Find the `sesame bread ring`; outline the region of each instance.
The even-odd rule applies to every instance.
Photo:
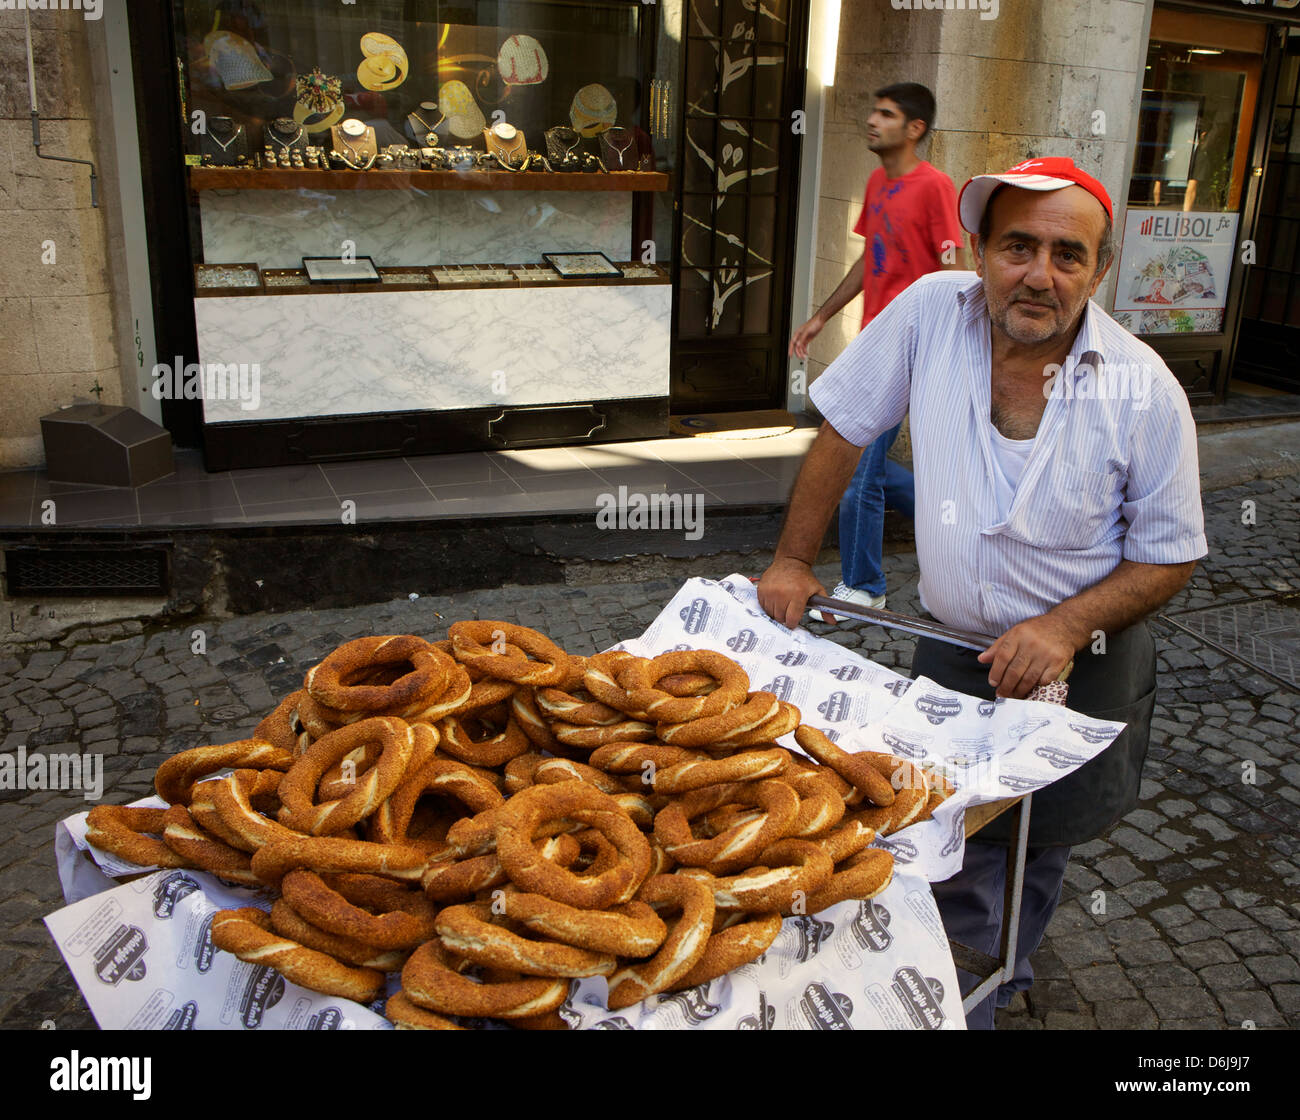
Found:
[[[371,968],[383,972],[399,972],[409,955],[408,951],[382,950],[368,944],[325,931],[307,921],[282,898],[273,902],[271,912],[272,930],[282,936],[335,958],[344,963],[363,968]]]
[[[436,930],[445,947],[457,954],[480,965],[516,971],[530,976],[578,978],[599,975],[608,976],[617,966],[617,957],[550,941],[530,940],[510,931],[500,917],[493,914],[491,904],[481,902],[448,907],[437,915]]]
[[[503,805],[460,820],[450,827],[447,834],[447,848],[432,858],[436,861],[452,860],[485,854],[496,850],[498,827],[510,813],[516,794]],[[583,821],[557,818],[545,822],[536,829],[534,839],[581,831],[588,826]],[[618,798],[627,798],[635,795],[622,794]]]
[[[791,771],[787,771],[787,778],[790,772],[802,771],[814,774],[832,787],[845,803],[847,807],[854,804],[854,798],[861,799],[865,797],[862,793],[832,769],[801,753],[791,752]]]
[[[357,775],[368,771],[378,760],[382,753],[382,747],[376,742],[368,742],[350,752],[324,772],[316,788],[316,798],[322,803],[341,799],[356,789]]]
[[[654,743],[612,743],[596,749],[587,760],[589,765],[612,774],[632,774],[640,776],[643,784],[649,786],[648,777],[660,769],[691,761],[707,759],[706,755],[696,751]]]
[[[559,1030],[568,1031],[571,1027],[558,1010],[543,1015],[513,1020],[510,1024],[514,1029],[536,1031]]]
[[[686,794],[658,812],[654,824],[654,836],[673,859],[684,866],[705,867],[716,874],[730,874],[750,866],[759,852],[786,836],[799,812],[799,797],[790,786],[777,779],[709,787]],[[757,819],[738,824],[711,838],[698,840],[691,832],[691,820],[723,805],[733,803],[763,808],[763,815]]]
[[[337,833],[370,815],[391,795],[407,772],[414,750],[414,734],[410,724],[392,717],[372,717],[349,725],[315,742],[293,765],[280,783],[279,794],[283,807],[280,813],[281,822],[294,829],[317,836]],[[357,774],[354,788],[344,798],[317,804],[313,798],[324,771],[360,746],[377,743],[382,752],[377,762],[362,774]]]
[[[459,974],[462,963],[437,940],[431,940],[418,947],[401,972],[402,991],[410,1001],[423,1008],[447,1015],[512,1019],[533,1017],[555,1010],[568,996],[569,982],[562,979],[533,978],[496,982],[481,982]]]
[[[534,689],[521,688],[510,698],[511,714],[530,741],[535,749],[546,751],[554,755],[569,755],[575,752],[561,744],[552,731],[550,723],[541,713],[536,702]]]
[[[717,688],[718,682],[707,673],[689,673],[671,674],[660,679],[657,683],[658,688],[675,697],[692,697],[706,695]]]
[[[834,786],[818,773],[791,769],[781,776],[800,796],[800,812],[791,828],[790,836],[808,838],[824,835],[840,823],[845,814],[846,808],[842,797]]]
[[[636,825],[615,800],[586,783],[570,781],[552,785],[534,786],[513,796],[497,829],[497,851],[502,865],[512,882],[523,891],[542,894],[581,909],[604,909],[630,900],[644,879],[650,865],[650,846]],[[622,858],[615,867],[598,875],[580,877],[545,857],[531,842],[540,824],[560,818],[575,819],[598,830],[617,848]]]
[[[656,954],[646,962],[630,965],[609,978],[608,1009],[616,1010],[631,1006],[658,992],[666,991],[684,977],[703,956],[712,932],[715,909],[712,892],[706,883],[680,875],[661,875],[644,882],[637,898],[661,912],[678,912],[678,917],[670,924],[664,942]]]
[[[624,721],[626,717],[624,713],[596,700],[588,699],[554,688],[537,689],[536,697],[538,708],[545,717],[575,725],[590,727],[597,726],[607,726]]]
[[[663,723],[658,724],[658,736],[664,742],[674,745],[689,747],[726,743],[768,721],[780,711],[780,703],[772,692],[752,692],[744,703],[722,714],[685,722]]]
[[[790,910],[794,902],[820,889],[829,883],[834,872],[834,865],[829,856],[811,840],[780,840],[759,854],[755,865],[737,875],[711,878],[710,885],[714,892],[715,906],[721,911],[739,911],[763,914]]]
[[[800,723],[801,713],[797,707],[784,701],[779,701],[779,710],[772,718],[749,731],[726,740],[727,745],[738,748],[773,743],[779,738],[796,730]]]
[[[851,819],[830,833],[813,841],[830,857],[833,863],[837,865],[870,845],[876,838],[875,830],[860,821]]]
[[[812,915],[846,899],[866,900],[872,898],[886,888],[893,877],[894,859],[890,852],[877,848],[867,848],[850,858],[849,865],[842,869],[837,869],[830,882],[818,891],[808,896],[805,902],[806,913]]]
[[[192,788],[188,810],[193,820],[199,827],[241,851],[251,851],[256,845],[247,844],[240,836],[227,827],[216,810],[213,795],[225,778],[199,782]],[[278,785],[284,774],[278,771],[239,770],[234,772],[240,776],[249,809],[273,818],[281,806],[278,796]]]
[[[591,766],[566,759],[545,759],[534,771],[534,784],[555,784],[566,781],[583,781],[612,796],[628,791],[627,786],[619,779]]]
[[[566,746],[591,749],[618,742],[637,742],[655,738],[655,726],[639,720],[623,720],[612,725],[586,727],[552,720],[551,727],[556,738]]]
[[[204,781],[194,787],[188,811],[193,821],[206,832],[216,837],[237,850],[247,853],[255,849],[256,845],[249,843],[226,826],[215,806],[212,792],[219,782],[215,781]],[[263,771],[249,773],[266,774],[275,772]],[[256,811],[250,802],[250,812]]]
[[[450,903],[467,901],[484,890],[491,890],[507,884],[509,880],[494,851],[486,854],[448,862],[430,862],[421,879],[422,886],[428,896],[436,901]],[[581,845],[572,835],[561,835],[536,842],[542,856],[563,867],[574,866],[581,854]]]
[[[310,743],[311,737],[299,719],[298,712],[299,703],[306,694],[305,690],[299,689],[285,696],[273,711],[260,722],[254,730],[252,738],[268,742],[273,746],[297,757]]]
[[[319,739],[344,725],[344,719],[333,719],[327,714],[329,710],[323,707],[304,690],[297,706],[298,718],[310,739]]]
[[[922,766],[929,788],[929,795],[925,805],[912,823],[930,819],[933,813],[939,806],[956,792],[956,787],[939,766]]]
[[[878,760],[872,757],[877,752],[860,752],[852,755],[837,746],[820,730],[805,724],[798,727],[795,733],[796,743],[812,758],[833,770],[853,786],[865,793],[874,804],[882,807],[892,805],[896,795],[887,775],[881,775]]]
[[[699,986],[753,961],[765,953],[780,933],[783,919],[779,913],[760,914],[711,934],[704,952],[695,966],[667,990],[680,991]]]
[[[259,771],[237,770],[221,780],[205,783],[200,788],[210,800],[221,822],[221,830],[213,829],[233,846],[252,852],[272,841],[298,839],[300,834],[259,813],[250,800],[259,783]]]
[[[511,760],[505,765],[504,772],[505,779],[504,786],[506,793],[511,794],[535,784],[535,774],[540,765],[547,760],[547,756],[537,751],[530,751]]]
[[[408,774],[393,793],[370,818],[367,836],[373,842],[407,845],[429,851],[445,847],[445,835],[425,834],[415,837],[409,835],[413,815],[420,799],[426,795],[436,795],[453,799],[469,810],[460,816],[471,815],[504,803],[504,797],[495,785],[464,764],[436,757],[421,769]]]
[[[882,836],[896,832],[915,822],[923,811],[929,799],[929,787],[924,771],[913,764],[887,755],[878,755],[882,759],[888,759],[892,768],[892,787],[897,791],[894,802],[886,808],[870,808],[856,812],[852,816],[873,829]]]
[[[503,702],[508,702],[520,686],[511,682],[488,678],[472,683],[469,695],[455,714],[464,716],[478,713]]]
[[[307,672],[303,685],[313,700],[339,713],[392,714],[411,714],[445,691],[453,668],[452,659],[421,638],[411,635],[363,637],[343,644]],[[405,670],[390,683],[356,683],[374,669]]]
[[[651,851],[651,866],[646,878],[650,878],[670,872],[677,865],[655,838],[651,837],[650,841]]]
[[[425,723],[434,724],[448,716],[460,713],[473,695],[473,685],[466,670],[459,664],[453,663],[450,681],[445,691],[428,704],[406,717],[410,723]]]
[[[744,669],[728,656],[709,650],[688,650],[665,653],[645,662],[637,662],[629,670],[625,678],[630,685],[629,696],[632,705],[645,712],[647,718],[663,723],[677,723],[721,715],[744,703],[749,689],[749,678]],[[678,697],[660,689],[657,684],[662,678],[685,673],[705,673],[717,682],[717,687],[704,696]]]
[[[88,813],[86,839],[93,846],[134,864],[167,868],[187,868],[195,865],[168,846],[161,837],[164,831],[166,810],[158,808],[135,808],[119,805],[96,805]]]
[[[764,751],[746,751],[724,759],[688,761],[656,771],[651,785],[656,793],[678,794],[721,783],[754,781],[781,775],[787,768],[790,756],[783,749]]]
[[[455,622],[447,630],[458,660],[481,671],[488,677],[510,681],[516,684],[543,687],[560,685],[571,672],[569,656],[549,639],[536,630],[505,622],[484,620],[470,621]],[[514,645],[525,653],[525,658],[496,652],[493,648],[502,649],[502,642]]]
[[[441,750],[454,758],[478,766],[496,768],[529,751],[531,746],[529,738],[516,720],[510,718],[502,729],[494,732],[472,716],[466,719],[450,714],[437,725],[441,734]]]
[[[610,651],[588,658],[582,687],[598,701],[638,720],[648,719],[648,714],[631,699],[631,671],[648,660],[623,651]]]
[[[462,1030],[467,1029],[445,1017],[424,1009],[413,1003],[404,993],[400,991],[389,998],[385,1006],[384,1014],[397,1030]]]
[[[252,868],[262,882],[277,886],[289,871],[299,868],[307,868],[323,873],[363,873],[409,882],[419,882],[427,861],[425,854],[416,849],[333,837],[305,837],[296,835],[290,840],[277,840],[263,846],[253,855]]]
[[[879,836],[886,836],[898,831],[916,821],[928,801],[928,792],[905,788],[900,790],[894,803],[886,808],[873,807],[852,813],[847,819],[856,820],[876,831]]]
[[[171,804],[188,804],[194,784],[203,778],[225,768],[269,769],[286,772],[294,763],[294,755],[263,740],[249,739],[223,745],[197,747],[172,756],[160,765],[155,774],[155,788],[159,797]]]
[[[653,827],[654,817],[660,806],[658,798],[652,800],[638,793],[626,792],[612,795],[613,799],[638,828],[644,831],[650,831]]]
[[[712,810],[697,818],[692,829],[703,838],[709,838],[719,835],[734,826],[758,819],[763,815],[763,810],[750,807],[732,804]]]
[[[323,877],[312,871],[298,869],[287,873],[281,883],[282,897],[307,921],[326,931],[370,944],[379,949],[396,950],[411,949],[434,935],[434,921],[437,911],[427,895],[392,882],[363,875],[337,875]]]
[[[251,869],[249,855],[209,833],[196,824],[188,810],[183,806],[175,805],[164,813],[163,841],[170,849],[187,861],[189,866],[210,872],[227,881],[255,887],[262,885]]]
[[[649,905],[635,901],[606,910],[579,910],[537,894],[508,891],[500,895],[500,905],[506,917],[522,923],[535,933],[563,943],[592,951],[630,958],[643,958],[655,953],[667,935],[667,926]]]
[[[495,852],[448,862],[431,862],[423,873],[421,884],[427,896],[437,902],[446,903],[464,902],[474,898],[481,891],[500,887],[508,882],[508,878]]]
[[[588,659],[586,656],[569,654],[564,677],[557,687],[565,692],[572,693],[583,687]]]
[[[270,967],[291,981],[314,991],[367,1003],[377,995],[384,983],[384,974],[374,969],[360,969],[345,965],[330,956],[274,933],[268,913],[252,908],[217,911],[213,916],[211,930],[213,944],[248,963]]]

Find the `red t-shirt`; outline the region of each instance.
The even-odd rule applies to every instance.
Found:
[[[959,248],[963,243],[963,232],[959,222],[956,191],[951,179],[924,160],[910,172],[891,181],[880,167],[872,173],[866,186],[863,209],[853,231],[867,240],[864,274],[864,327],[899,293],[923,275],[943,268],[944,241],[951,241]]]

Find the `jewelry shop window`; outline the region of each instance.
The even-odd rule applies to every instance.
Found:
[[[201,363],[260,366],[258,402],[204,396],[204,420],[210,467],[307,460],[341,453],[390,454],[657,435],[666,415],[671,286],[661,262],[644,259],[641,247],[651,236],[655,194],[668,189],[666,105],[653,71],[657,7],[634,0],[502,0],[325,4],[306,0],[176,0],[174,13],[195,247],[195,311]],[[304,421],[329,421],[330,435],[302,436]]]

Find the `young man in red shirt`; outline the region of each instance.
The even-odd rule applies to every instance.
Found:
[[[874,109],[867,123],[868,147],[882,162],[867,180],[863,209],[853,232],[867,239],[864,253],[820,310],[793,334],[789,353],[806,359],[808,345],[840,310],[861,292],[864,298],[862,324],[864,328],[894,297],[921,276],[940,269],[963,269],[962,232],[958,219],[956,193],[952,179],[915,155],[918,143],[929,133],[935,114],[935,98],[929,89],[917,83],[897,83],[876,91]],[[865,449],[839,507],[839,539],[842,578],[832,595],[877,609],[884,607],[886,586],[883,570],[883,526],[886,503],[910,518],[914,507],[913,475],[887,457],[900,428],[894,427]]]

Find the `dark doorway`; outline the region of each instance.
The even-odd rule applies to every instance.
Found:
[[[1256,234],[1258,258],[1247,280],[1236,373],[1240,377],[1291,392],[1300,392],[1300,39],[1294,33],[1288,38],[1280,69]]]
[[[678,241],[681,252],[674,254],[675,303],[671,391],[674,412],[734,411],[782,407],[785,401],[785,372],[801,129],[808,15],[807,0],[687,0]]]

